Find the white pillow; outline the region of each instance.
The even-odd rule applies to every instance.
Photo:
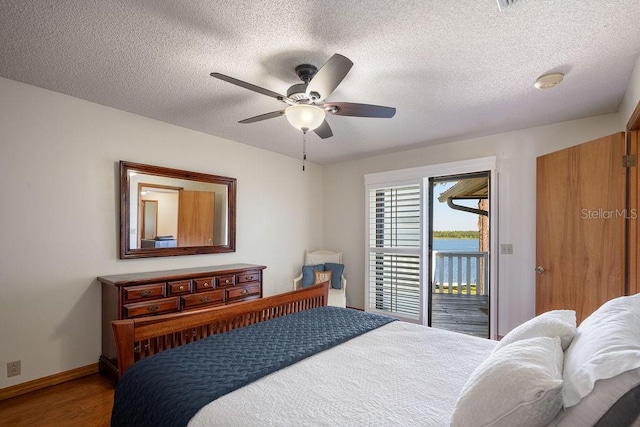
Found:
[[[566,352],[563,377],[565,384],[563,395],[564,406],[568,408],[577,404],[594,389],[596,381],[615,377],[625,372],[640,368],[640,293],[632,296],[621,297],[608,301],[583,321],[579,326],[572,342]]]
[[[560,412],[555,420],[558,427],[577,427],[592,426],[596,424],[614,404],[630,390],[640,385],[640,368],[627,371],[615,377],[597,381],[592,392],[583,398],[578,404],[571,407]]]
[[[455,406],[451,421],[451,427],[486,426],[543,426],[552,421],[562,407],[562,375],[563,353],[559,338],[537,337],[515,342],[492,354],[476,368],[463,388]]]
[[[576,314],[574,310],[553,310],[541,314],[515,328],[504,336],[495,348],[494,352],[507,345],[520,340],[525,339],[544,336],[553,338],[557,336],[560,337],[562,349],[565,350],[569,345],[574,336],[576,329]]]

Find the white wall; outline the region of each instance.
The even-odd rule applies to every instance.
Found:
[[[637,61],[624,97],[619,109],[621,125],[625,130],[629,120],[640,100],[640,56]]]
[[[267,265],[264,276],[265,295],[287,291],[299,270],[305,248],[322,246],[321,212],[317,198],[322,186],[322,167],[310,164],[305,173],[301,171],[299,160],[153,120],[9,80],[0,79],[0,239],[0,388],[97,362],[101,349],[101,295],[96,276],[103,275],[243,262]],[[118,160],[122,160],[235,177],[238,183],[237,218],[237,249],[235,253],[129,260],[118,260]],[[22,360],[22,375],[7,379],[4,371],[7,361]]]
[[[498,333],[502,335],[524,321],[534,316],[535,274],[535,174],[536,157],[551,152],[623,130],[617,113],[479,138],[329,165],[324,167],[324,246],[329,249],[342,251],[348,283],[347,290],[347,305],[364,308],[365,217],[364,184],[364,174],[437,164],[491,156],[497,156],[499,219],[498,217],[499,243],[513,243],[513,255],[504,255],[499,257],[498,279],[499,283],[499,308]]]

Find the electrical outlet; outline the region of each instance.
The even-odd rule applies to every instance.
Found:
[[[21,373],[21,362],[19,359],[18,361],[8,362],[7,365],[7,377],[11,377],[20,375]]]

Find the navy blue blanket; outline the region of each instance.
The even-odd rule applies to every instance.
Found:
[[[295,363],[307,357],[351,339],[394,320],[388,317],[335,307],[322,307],[289,315],[210,337],[187,345],[159,353],[136,363],[126,372],[116,387],[111,426],[185,426],[198,410],[210,402],[264,376]]]

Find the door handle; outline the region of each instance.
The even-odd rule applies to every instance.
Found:
[[[542,274],[546,271],[545,270],[542,266],[538,266],[535,268],[535,272],[538,274]]]

